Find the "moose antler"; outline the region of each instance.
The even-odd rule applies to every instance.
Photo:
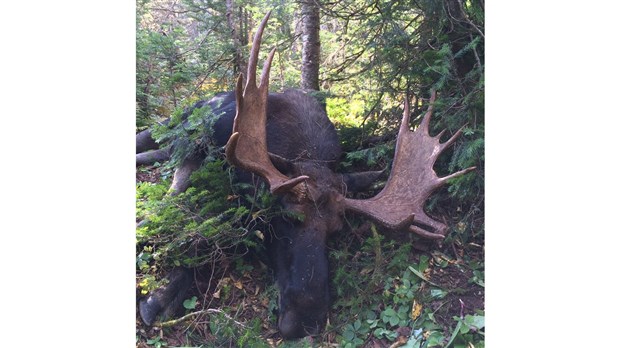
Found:
[[[282,193],[291,189],[304,180],[308,179],[308,176],[301,176],[290,179],[275,168],[270,160],[267,148],[266,136],[267,100],[268,95],[269,73],[275,49],[272,49],[264,65],[259,85],[256,85],[256,74],[259,51],[263,32],[271,12],[268,12],[262,21],[255,34],[249,59],[247,73],[248,79],[242,93],[243,74],[239,74],[235,91],[236,95],[236,114],[233,127],[233,132],[226,146],[226,157],[231,164],[259,175],[267,181],[271,192],[275,194]]]
[[[447,231],[447,226],[442,223],[431,218],[424,212],[423,207],[426,200],[436,189],[445,184],[447,180],[462,175],[475,169],[471,167],[441,178],[437,176],[433,168],[434,163],[443,150],[452,144],[461,133],[462,127],[447,141],[441,144],[439,140],[445,130],[434,137],[429,136],[429,123],[436,95],[433,91],[430,100],[430,106],[421,123],[415,131],[409,131],[409,102],[405,99],[404,113],[396,143],[395,155],[390,176],[383,190],[373,198],[360,200],[346,198],[345,203],[348,209],[367,215],[391,229],[402,229],[406,227],[412,232],[426,238],[435,239],[443,239]]]

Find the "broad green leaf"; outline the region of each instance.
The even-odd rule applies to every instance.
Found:
[[[443,346],[444,336],[439,333],[440,332],[435,331],[431,332],[431,333],[427,339],[427,347],[437,347],[437,346],[441,347]],[[444,346],[448,348],[448,345]]]
[[[438,299],[440,299],[446,296],[447,294],[447,292],[441,289],[430,289],[431,297]]]
[[[445,347],[449,347],[450,345],[456,337],[460,330],[462,325],[462,322],[459,320],[457,323],[456,327],[455,327],[449,340]]]
[[[197,304],[197,298],[198,297],[194,296],[190,299],[186,299],[183,303],[184,308],[189,309],[195,309]]]
[[[441,287],[432,282],[428,279],[419,271],[414,268],[415,267],[410,266],[407,268],[420,278],[425,281],[434,286],[439,287]]]
[[[480,315],[466,315],[464,319],[465,324],[466,324],[475,328],[478,329],[484,328],[485,324],[485,317]]]
[[[343,338],[348,341],[352,341],[355,337],[355,333],[352,331],[348,329],[343,332]]]

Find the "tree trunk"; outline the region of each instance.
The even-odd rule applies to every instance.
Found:
[[[301,10],[302,32],[302,56],[301,79],[301,88],[303,89],[319,91],[319,74],[320,52],[320,39],[319,35],[320,29],[320,14],[318,0],[300,0]]]
[[[233,0],[226,0],[226,14],[227,22],[231,35],[231,39],[233,44],[234,50],[234,65],[233,69],[234,75],[238,75],[238,73],[244,71],[244,67],[241,49],[242,43],[239,32],[235,24],[237,22],[235,17],[234,5]],[[239,18],[242,18],[242,9],[240,6],[239,10],[240,10]]]

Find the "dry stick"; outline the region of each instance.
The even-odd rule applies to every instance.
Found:
[[[485,38],[485,36],[483,32],[471,21],[465,12],[464,9],[463,5],[462,0],[457,0],[459,4],[459,8],[462,14],[463,14],[463,18],[483,37],[481,38]]]
[[[379,235],[377,230],[374,224],[371,225],[371,230],[373,238],[376,242],[374,246],[375,256],[375,270],[379,267],[380,267],[383,262],[383,257],[380,242]]]
[[[218,313],[223,315],[230,320],[239,326],[246,328],[246,325],[242,323],[235,320],[227,314],[222,311],[218,309],[208,309],[190,313],[182,317],[172,320],[164,322],[157,322],[152,326],[157,327],[170,327],[178,324],[193,317],[203,314],[207,314]]]
[[[396,341],[396,342],[389,346],[389,348],[395,348],[400,347],[406,345],[408,341],[408,337],[406,336],[399,336]]]

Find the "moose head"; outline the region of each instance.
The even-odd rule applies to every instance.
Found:
[[[267,56],[258,84],[256,75],[261,38],[269,17],[269,12],[262,21],[255,35],[249,59],[245,86],[243,74],[239,76],[236,86],[236,113],[231,135],[226,145],[226,160],[235,167],[260,176],[285,209],[296,213],[299,219],[278,218],[271,222],[272,237],[269,241],[280,295],[278,326],[284,338],[295,338],[319,333],[325,325],[329,306],[328,265],[326,250],[326,240],[329,235],[342,229],[344,214],[348,211],[364,215],[390,229],[409,231],[428,239],[443,239],[448,230],[446,225],[428,216],[423,209],[424,203],[432,193],[450,179],[472,171],[475,167],[468,168],[444,177],[438,177],[433,168],[435,161],[445,148],[451,145],[460,134],[460,130],[444,143],[439,140],[444,131],[434,137],[429,135],[429,125],[436,93],[432,93],[429,109],[414,132],[409,129],[409,105],[405,98],[403,117],[396,143],[395,155],[388,180],[380,193],[369,199],[353,199],[345,196],[355,181],[369,181],[361,178],[366,175],[338,174],[334,172],[340,152],[339,146],[333,142],[335,131],[333,125],[315,101],[308,97],[304,98],[291,94],[289,100],[298,100],[297,104],[292,106],[279,118],[269,111],[278,99],[268,93],[269,73],[275,49]],[[371,173],[365,177],[377,176]]]

